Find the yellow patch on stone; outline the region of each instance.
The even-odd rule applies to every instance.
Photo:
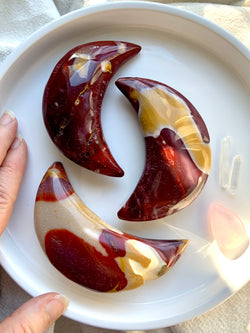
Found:
[[[70,66],[70,71],[72,76],[74,72],[79,72],[80,76],[82,77],[86,77],[87,74],[88,64],[91,59],[90,60],[90,56],[91,55],[87,54],[78,53],[74,55],[75,57],[74,63],[73,66]]]
[[[110,61],[106,60],[105,60],[101,62],[101,66],[102,72],[107,72],[112,73],[112,66]]]
[[[178,97],[160,86],[152,88],[147,88],[141,91],[140,92],[134,89],[130,92],[130,97],[139,101],[140,107],[139,115],[143,131],[145,136],[158,136],[161,130],[166,127],[174,130],[183,141],[187,149],[198,167],[205,173],[209,173],[211,165],[211,152],[210,145],[203,142],[200,132],[195,123],[188,107],[185,102]]]

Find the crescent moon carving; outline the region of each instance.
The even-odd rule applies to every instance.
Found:
[[[105,140],[101,124],[101,112],[102,102],[108,85],[115,72],[127,61],[141,51],[141,47],[135,44],[119,41],[98,41],[81,45],[74,48],[64,55],[54,68],[45,88],[43,99],[43,116],[45,125],[51,139],[66,157],[83,167],[88,169],[108,176],[121,177],[124,173],[115,160],[110,151]]]
[[[128,200],[118,213],[120,219],[132,221],[145,221],[158,219],[179,211],[190,204],[199,194],[208,178],[211,162],[211,154],[209,133],[203,120],[198,112],[188,99],[174,89],[162,83],[144,78],[133,78],[129,77],[117,79],[116,85],[131,103],[138,114],[146,144],[146,164],[142,175],[134,191]]]
[[[51,262],[60,272],[73,281],[85,287],[102,292],[115,292],[137,288],[149,280],[157,279],[168,271],[180,257],[188,244],[189,240],[155,240],[136,237],[122,232],[106,223],[86,206],[75,192],[61,163],[56,161],[46,172],[41,182],[37,192],[34,215],[36,233],[43,249]]]

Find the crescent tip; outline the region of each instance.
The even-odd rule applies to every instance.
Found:
[[[36,201],[48,201],[53,202],[57,201],[62,200],[70,196],[74,191],[70,183],[64,168],[61,162],[54,162],[48,169],[43,177],[38,189],[36,197]]]

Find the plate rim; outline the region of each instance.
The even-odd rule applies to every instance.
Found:
[[[92,5],[88,7],[84,7],[68,13],[52,21],[47,23],[42,27],[33,33],[24,41],[19,44],[7,57],[0,65],[0,82],[6,71],[19,57],[23,53],[36,42],[47,34],[51,32],[54,28],[58,28],[70,22],[88,15],[94,14],[101,11],[124,9],[141,9],[141,8],[149,10],[157,10],[161,12],[165,12],[171,15],[180,16],[205,27],[210,30],[219,35],[226,40],[240,51],[242,55],[250,61],[250,49],[231,33],[222,27],[213,22],[208,19],[190,11],[167,4],[147,1],[118,1]]]

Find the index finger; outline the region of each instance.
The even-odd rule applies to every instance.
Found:
[[[6,156],[7,152],[14,140],[16,135],[18,125],[17,122],[16,118],[13,112],[8,110],[4,112],[0,119],[0,143],[1,141],[0,148],[0,167]]]
[[[20,187],[25,169],[27,160],[27,146],[25,142],[22,138],[18,136],[15,139],[12,145],[8,151],[6,156],[0,168],[0,235],[3,232],[8,222],[12,212],[18,193]]]

